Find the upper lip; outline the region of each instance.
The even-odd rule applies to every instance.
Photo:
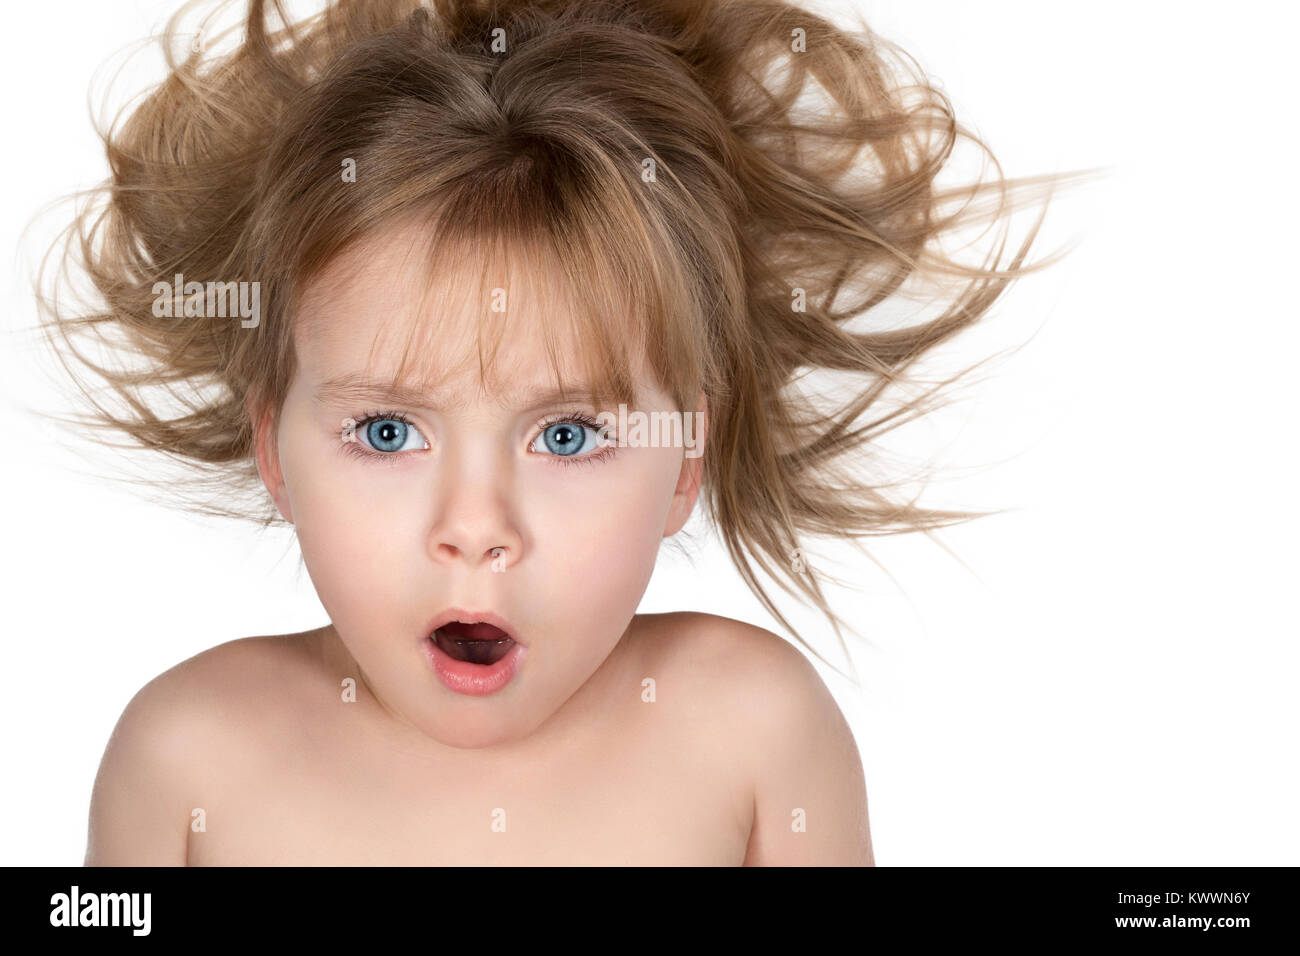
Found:
[[[449,608],[435,617],[425,629],[425,636],[430,637],[440,628],[452,622],[473,623],[486,623],[496,627],[502,631],[516,643],[523,644],[513,626],[500,616],[490,611],[473,611],[460,608]]]

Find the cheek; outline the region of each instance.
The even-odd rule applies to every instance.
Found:
[[[309,576],[332,621],[343,626],[358,620],[384,622],[386,603],[375,598],[401,586],[394,575],[415,570],[409,560],[403,561],[396,549],[396,533],[402,529],[399,508],[391,495],[392,488],[358,467],[334,448],[289,434],[282,445],[281,460],[294,518],[295,531]],[[297,436],[308,435],[308,427],[299,425]]]
[[[633,612],[653,571],[680,467],[680,453],[670,449],[620,449],[623,458],[605,474],[581,481],[571,479],[565,490],[538,488],[534,506],[526,510],[534,537],[534,546],[550,580],[569,583],[583,591],[583,604],[607,603],[612,613],[622,613],[630,603]]]

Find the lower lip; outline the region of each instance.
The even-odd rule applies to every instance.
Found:
[[[473,696],[486,696],[501,690],[513,679],[524,651],[524,647],[516,642],[501,659],[490,665],[480,665],[452,658],[442,650],[431,635],[424,638],[424,649],[436,674],[445,686],[456,693]]]

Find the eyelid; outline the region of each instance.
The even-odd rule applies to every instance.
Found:
[[[598,433],[603,430],[612,437],[612,426],[601,422],[597,416],[584,411],[575,411],[553,414],[540,418],[534,428],[535,433],[540,433],[552,425],[568,423],[583,425]],[[534,440],[538,436],[534,433]]]
[[[609,459],[617,451],[617,438],[612,431],[612,426],[600,421],[598,416],[582,411],[553,414],[539,421],[537,429],[528,443],[528,453],[549,459],[555,464],[562,467],[578,465],[593,465]],[[558,455],[533,450],[533,447],[549,427],[558,424],[575,424],[593,431],[597,437],[596,449],[585,454],[569,455]],[[603,434],[606,440],[603,444],[600,439]]]
[[[428,451],[432,446],[428,436],[404,413],[397,411],[372,411],[353,420],[353,440],[343,442],[344,446],[358,446],[349,449],[354,455],[358,453],[370,458],[397,459],[416,452]],[[403,424],[422,439],[425,447],[403,451],[384,452],[374,448],[362,437],[365,433],[365,428],[377,421],[395,421]]]
[[[594,414],[579,408],[575,408],[562,412],[550,413],[539,418],[535,426],[538,430],[553,424],[568,422],[580,422],[584,424],[597,420]]]

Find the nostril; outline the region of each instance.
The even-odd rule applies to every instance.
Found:
[[[446,559],[457,559],[460,555],[460,550],[454,545],[444,543],[437,545],[436,550],[439,556]]]

